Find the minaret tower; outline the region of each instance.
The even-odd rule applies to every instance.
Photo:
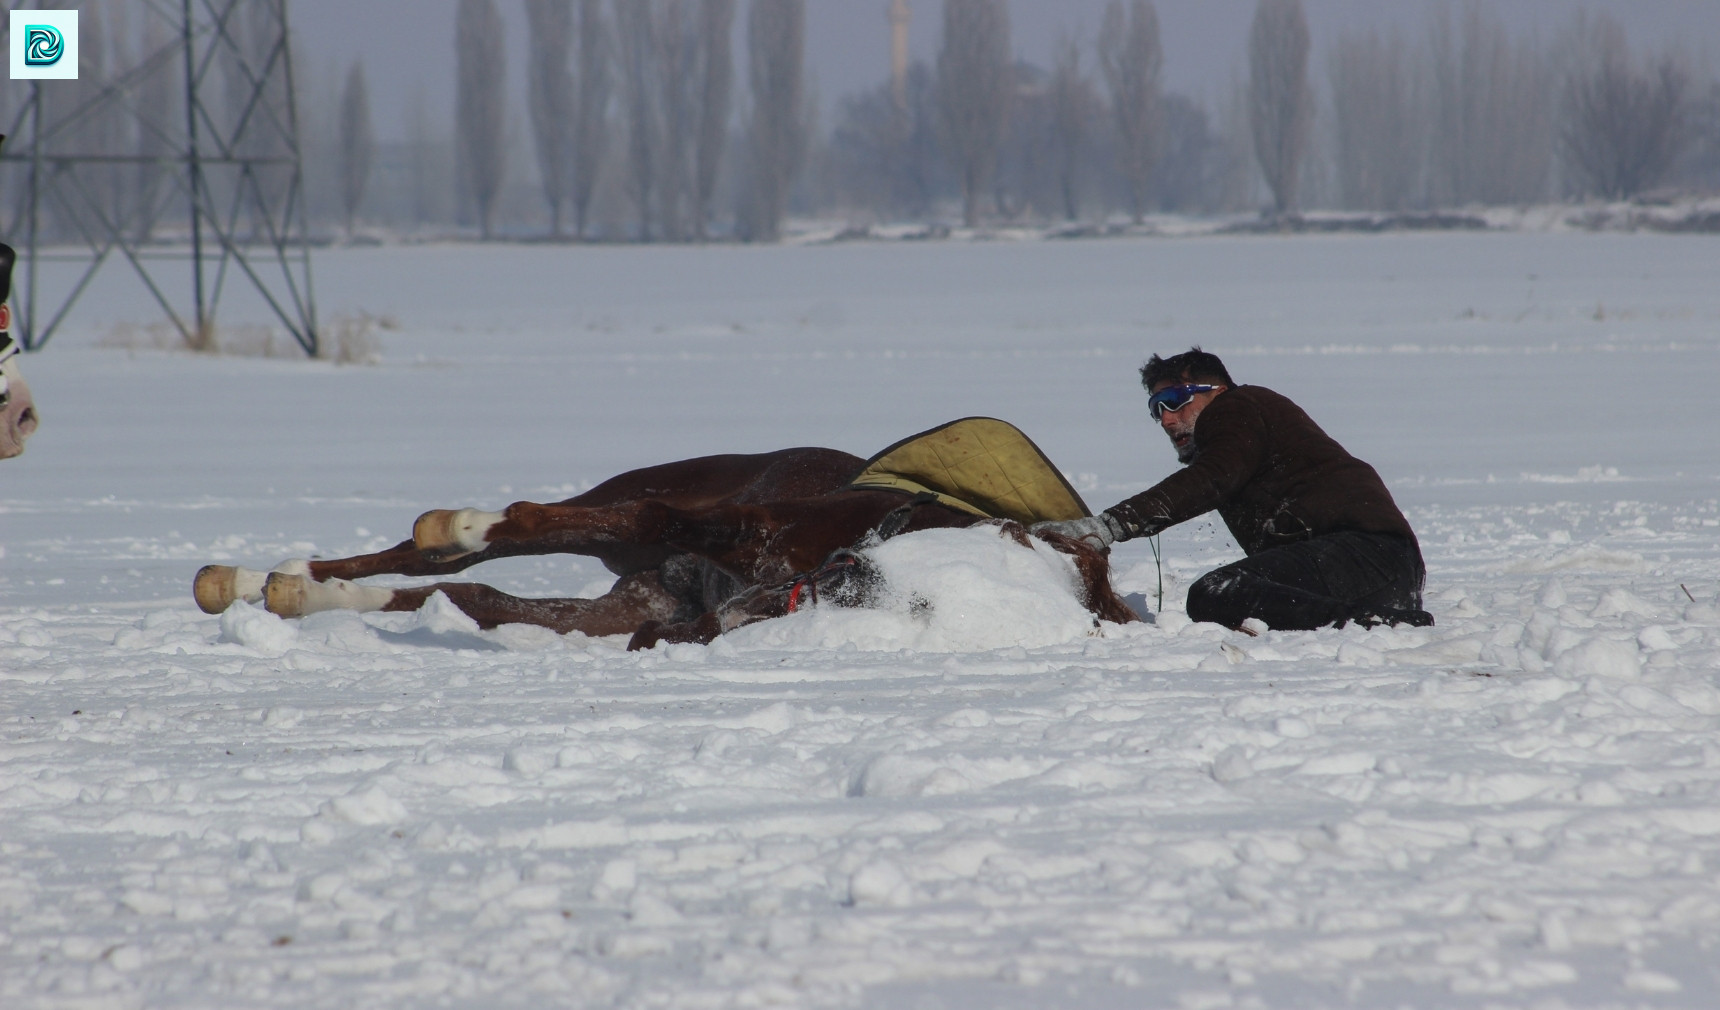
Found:
[[[892,0],[888,15],[891,27],[891,80],[893,97],[898,110],[905,110],[907,105],[907,78],[909,63],[909,26],[911,18],[909,0]]]

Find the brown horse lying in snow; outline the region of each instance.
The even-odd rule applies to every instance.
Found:
[[[945,495],[854,486],[867,461],[834,449],[802,447],[761,454],[709,456],[630,471],[558,504],[516,503],[499,512],[436,509],[418,518],[412,539],[379,553],[335,560],[289,561],[268,573],[211,565],[197,573],[193,593],[203,611],[219,614],[237,599],[263,602],[269,611],[288,618],[331,609],[411,612],[440,591],[484,629],[517,622],[590,635],[632,634],[629,648],[648,648],[660,641],[705,643],[731,628],[791,612],[808,594],[864,603],[866,562],[851,550],[872,538],[929,529],[993,524],[1022,545],[1033,545],[1023,524],[980,514]],[[494,558],[553,553],[592,555],[619,577],[611,590],[599,598],[520,598],[480,584],[449,581],[402,590],[360,585],[351,581],[373,575],[444,576]],[[1107,558],[1091,545],[1052,534],[1042,542],[1074,558],[1084,604],[1099,618],[1121,623],[1138,619],[1110,587]]]

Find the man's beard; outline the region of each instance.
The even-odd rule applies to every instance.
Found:
[[[1191,431],[1188,438],[1179,444],[1175,439],[1183,432],[1167,432],[1168,436],[1171,438],[1179,463],[1183,465],[1191,464],[1198,455],[1198,450]]]

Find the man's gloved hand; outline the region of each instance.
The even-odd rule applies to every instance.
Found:
[[[1088,541],[1103,550],[1116,541],[1129,539],[1128,532],[1122,523],[1108,513],[1102,512],[1095,516],[1066,520],[1044,521],[1030,525],[1030,533],[1037,534],[1050,532],[1076,539]]]

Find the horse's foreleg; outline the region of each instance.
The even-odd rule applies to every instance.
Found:
[[[653,620],[640,625],[632,636],[627,647],[628,651],[649,650],[662,643],[681,643],[708,644],[726,630],[715,612],[708,612],[691,621],[678,624],[666,624]]]
[[[419,550],[411,539],[379,552],[339,559],[286,561],[267,571],[220,565],[204,566],[194,578],[193,595],[200,608],[209,614],[219,614],[235,601],[260,602],[266,580],[273,573],[304,575],[317,582],[332,580],[355,580],[378,575],[395,575],[411,577],[436,577],[456,574],[487,560],[528,554],[553,552],[555,548],[541,549],[541,545],[507,541],[486,545],[483,549],[450,557],[435,558]]]
[[[423,555],[410,539],[381,552],[339,559],[319,560],[289,559],[267,571],[222,565],[207,565],[194,576],[193,595],[199,607],[206,613],[219,614],[238,599],[255,604],[262,600],[266,580],[273,573],[307,576],[316,583],[332,579],[349,580],[384,574],[421,577],[430,577],[455,574],[485,560],[524,552],[503,544],[491,549],[449,560],[436,561]]]
[[[264,607],[272,613],[285,617],[301,617],[313,613],[341,609],[370,612],[388,609],[398,591],[339,579],[315,580],[307,575],[275,572],[268,575],[261,594]]]
[[[682,602],[664,589],[654,571],[620,578],[611,590],[600,598],[520,598],[477,583],[444,583],[401,589],[366,586],[335,578],[319,582],[305,576],[274,574],[269,577],[264,593],[265,608],[281,617],[301,617],[326,610],[347,609],[363,612],[408,612],[417,610],[438,590],[485,630],[508,623],[539,625],[564,634],[575,631],[594,636],[629,633],[648,621],[673,621]]]
[[[628,645],[629,651],[654,648],[659,643],[686,643],[707,644],[723,633],[751,623],[785,615],[791,612],[790,602],[796,594],[794,587],[759,585],[730,599],[714,609],[701,614],[692,620],[671,624],[656,620],[648,621],[637,628]]]

